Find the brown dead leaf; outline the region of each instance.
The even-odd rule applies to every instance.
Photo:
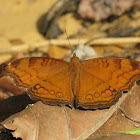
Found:
[[[9,92],[13,94],[10,95],[14,95],[15,94],[16,95],[21,94],[27,91],[23,88],[18,88],[15,84],[12,78],[8,77],[2,77],[4,78],[0,78],[0,87],[2,90],[0,92],[0,100],[4,98],[5,97],[4,94],[6,94],[6,97],[9,97],[5,91],[4,93],[4,90]],[[10,59],[11,60],[22,58],[25,56],[21,53],[17,53],[15,56]]]
[[[9,77],[2,77],[4,78],[0,78],[0,88],[12,93],[18,95],[18,94],[22,94],[23,93],[27,91],[23,88],[18,88],[15,84],[13,80],[14,79],[12,79]]]
[[[94,137],[96,135],[103,134],[114,133],[119,132],[125,130],[130,130],[134,128],[140,128],[140,96],[140,91],[139,93],[140,87],[136,86],[138,87],[132,88],[134,89],[130,92],[128,96],[126,96],[125,101],[121,103],[120,107],[115,111],[107,122],[103,125],[94,133],[93,132]]]
[[[101,135],[93,137],[91,137],[85,140],[139,140],[140,138],[140,136],[136,135],[126,134],[118,134],[114,133],[116,134]]]
[[[140,87],[136,86],[128,93],[123,95],[123,97],[114,105],[109,109],[99,110],[94,111],[88,110],[79,110],[71,109],[67,107],[63,106],[64,107],[46,105],[40,102],[37,102],[36,104],[28,106],[25,110],[10,117],[3,122],[2,121],[2,125],[8,129],[14,130],[16,131],[12,132],[13,136],[22,138],[24,140],[29,140],[36,139],[40,140],[51,139],[57,139],[66,140],[75,139],[80,140],[85,139],[92,135],[93,136],[101,134],[116,133],[121,132],[119,131],[133,129],[139,127],[140,121],[140,117],[136,114],[139,110],[140,102],[139,98],[140,96]],[[130,119],[125,116],[130,114],[134,114],[133,116],[129,115]],[[127,112],[131,112],[132,113],[127,113]],[[130,106],[132,107],[127,107]],[[121,109],[122,111],[119,110]]]
[[[136,120],[136,122],[140,121],[140,94],[137,88],[134,88],[133,93],[131,94],[127,97],[126,98],[125,102],[121,104],[120,109],[124,112],[127,117],[131,118],[135,123]],[[140,123],[139,126],[137,127],[140,127]],[[127,106],[126,104],[127,102]]]

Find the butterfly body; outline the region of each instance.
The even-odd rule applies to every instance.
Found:
[[[84,61],[80,62],[78,57],[74,54],[69,63],[62,60],[51,58],[37,57],[25,58],[19,59],[5,63],[0,65],[0,77],[5,76],[9,76],[14,79],[17,86],[22,87],[28,89],[28,93],[33,100],[41,100],[43,103],[51,105],[68,105],[72,107],[75,103],[75,108],[96,109],[103,108],[107,108],[113,105],[122,95],[122,91],[126,90],[130,90],[136,80],[140,79],[140,64],[138,61],[130,60],[122,58],[97,58]]]
[[[70,73],[70,78],[72,90],[73,94],[76,96],[79,91],[80,81],[79,81],[80,67],[81,64],[80,64],[78,56],[77,58],[75,54],[74,55],[71,59],[71,61],[69,65]]]

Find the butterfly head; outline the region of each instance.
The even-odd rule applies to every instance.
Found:
[[[74,52],[73,57],[71,57],[71,59],[70,63],[73,64],[79,64],[79,59],[76,55]]]

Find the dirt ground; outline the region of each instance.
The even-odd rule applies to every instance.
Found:
[[[35,42],[39,42],[45,40],[43,36],[38,32],[37,25],[37,21],[38,21],[40,16],[48,11],[49,9],[57,0],[21,0],[11,0],[13,1],[5,0],[0,0],[0,49],[12,47],[12,45],[10,42],[10,40],[21,40],[19,41],[26,43],[24,44],[29,44]],[[4,62],[6,60],[12,56],[9,54],[1,54],[0,57],[0,63]]]

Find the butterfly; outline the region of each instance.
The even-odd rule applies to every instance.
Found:
[[[140,77],[140,62],[123,58],[95,58],[80,62],[78,57],[74,54],[69,63],[62,60],[52,58],[40,57],[36,57],[24,58],[18,59],[4,63],[0,65],[0,77],[9,76],[14,79],[15,82],[18,87],[22,87],[26,88],[31,99],[38,101],[39,100],[46,104],[53,105],[67,105],[71,107],[89,109],[97,109],[108,108],[117,102],[122,95],[122,91],[130,90],[134,84]]]

